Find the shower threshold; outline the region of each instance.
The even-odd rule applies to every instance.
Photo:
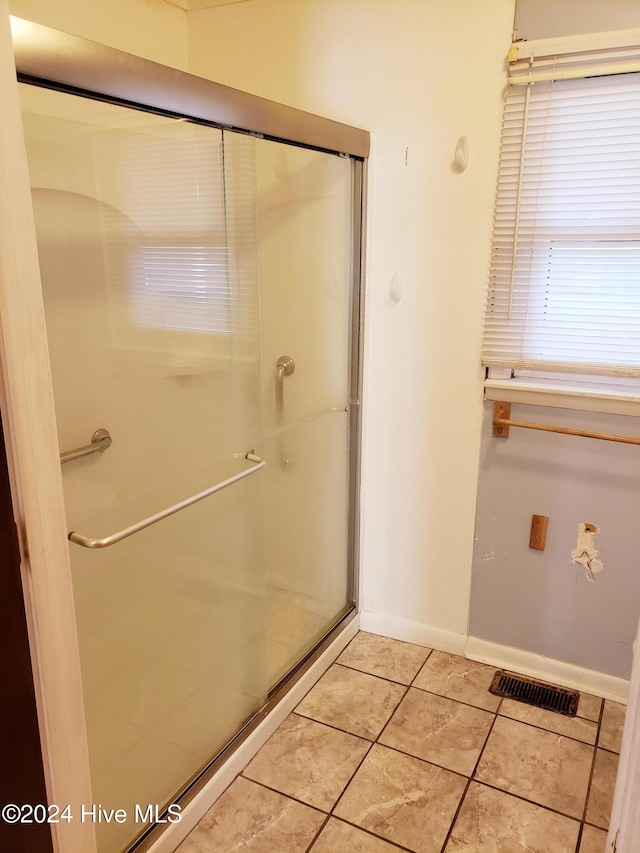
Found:
[[[329,666],[356,633],[359,621],[356,607],[352,604],[345,608],[332,628],[269,690],[266,703],[255,713],[225,746],[173,799],[172,805],[179,805],[184,818],[188,808],[193,812],[193,820],[187,819],[177,824],[167,823],[169,805],[157,814],[157,820],[127,849],[127,853],[165,853],[175,848],[163,844],[165,835],[171,831],[171,842],[177,846],[204,813],[230,783],[280,723],[289,711],[288,707],[255,742],[243,758],[242,764],[224,773],[248,739],[309,672],[314,665],[324,656],[324,660],[316,675],[300,695],[292,699],[292,708]],[[225,774],[213,796],[208,796],[200,808],[195,808],[197,798],[204,793],[205,788],[213,785],[214,777]],[[334,654],[327,654],[332,644],[334,648]]]

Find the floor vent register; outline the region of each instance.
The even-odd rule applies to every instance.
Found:
[[[538,681],[530,678],[519,676],[500,670],[496,672],[491,685],[489,691],[495,695],[516,700],[543,709],[569,716],[575,716],[577,712],[579,697],[578,691],[561,688]]]

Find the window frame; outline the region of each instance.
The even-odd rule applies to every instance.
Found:
[[[483,364],[486,368],[485,395],[490,399],[506,399],[505,392],[513,393],[513,402],[541,402],[543,396],[549,405],[558,405],[561,398],[565,407],[599,410],[640,414],[640,361],[614,368],[599,369],[597,364],[590,370],[588,364],[581,365],[577,354],[566,360],[549,360],[549,370],[526,355],[532,349],[523,344],[523,356],[519,359],[504,359],[483,353]],[[525,137],[528,105],[533,82],[607,76],[640,71],[640,30],[622,33],[539,41],[513,45],[509,53],[509,83],[524,93],[524,127],[515,125],[505,109],[501,163],[503,169],[506,122],[510,120],[511,141],[515,132]],[[557,238],[548,234],[528,246],[535,252],[546,243],[549,260],[544,273],[544,262],[538,262],[538,308],[549,292],[540,276],[544,274],[549,281],[551,273],[551,255],[554,243],[602,245],[608,243],[640,244],[640,226],[636,236],[605,228],[601,235],[580,235],[578,228],[570,235],[563,229]],[[492,307],[505,298],[494,285],[498,211],[496,206],[491,272],[485,317],[485,337],[493,334],[491,326]],[[514,244],[520,246],[518,233],[524,154],[522,150],[516,156],[520,156],[516,195],[508,199],[516,216]],[[511,276],[511,289],[508,296],[510,316],[516,264],[529,249],[521,249],[514,255]],[[523,319],[522,341],[536,337],[527,321]],[[512,147],[510,165],[512,182],[514,161]],[[541,319],[539,328],[544,329],[545,323]],[[571,365],[579,368],[573,374]],[[504,282],[505,271],[503,262],[502,274]],[[520,108],[516,97],[516,110]]]

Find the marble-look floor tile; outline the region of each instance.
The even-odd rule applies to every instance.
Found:
[[[330,811],[371,745],[368,741],[292,713],[272,735],[242,773],[246,777],[325,811]]]
[[[310,853],[361,853],[398,853],[400,848],[366,832],[332,817],[325,826],[311,849]]]
[[[626,706],[609,700],[605,700],[600,733],[599,741],[598,745],[603,748],[614,752],[619,753],[621,745],[626,709]]]
[[[360,631],[338,658],[338,663],[354,669],[404,684],[409,685],[431,652],[432,649]]]
[[[566,716],[552,711],[545,710],[520,702],[510,699],[504,699],[499,711],[500,715],[582,741],[591,745],[595,744],[597,733],[597,723],[583,718]]]
[[[574,853],[580,826],[578,822],[522,800],[503,792],[492,789],[474,782],[470,785],[444,853],[525,853]]]
[[[599,722],[602,703],[603,700],[599,697],[584,693],[580,693],[580,696],[578,705],[577,716],[588,719],[595,722]]]
[[[379,739],[381,743],[465,775],[471,776],[494,719],[494,714],[424,691],[410,688]]]
[[[429,657],[414,681],[412,686],[470,704],[489,711],[496,711],[500,702],[500,698],[488,692],[495,672],[494,668],[454,655],[435,650]]]
[[[297,713],[362,737],[373,740],[378,736],[401,700],[406,688],[400,685],[345,667],[333,665],[322,677],[295,709]]]
[[[604,829],[608,829],[611,815],[611,810],[618,767],[619,755],[599,749],[597,749],[587,811],[586,820],[591,824]]]
[[[578,853],[605,853],[607,834],[605,830],[599,829],[585,824]]]
[[[512,720],[498,716],[475,773],[478,780],[573,817],[582,818],[586,798],[593,755],[593,748],[583,743]]]
[[[372,748],[334,810],[335,815],[343,818],[388,840],[418,853],[439,853],[466,785],[465,778],[444,769],[376,744]]]
[[[239,851],[249,853],[304,853],[326,818],[323,813],[243,778],[239,776],[210,809],[177,850],[181,853],[232,853]]]

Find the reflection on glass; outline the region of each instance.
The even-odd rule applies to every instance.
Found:
[[[336,621],[350,603],[348,533],[350,415],[349,410],[352,185],[350,161],[326,153],[286,146],[266,140],[256,140],[256,169],[262,329],[262,379],[265,431],[265,453],[272,462],[265,471],[265,557],[268,599],[270,603],[271,683],[283,675]],[[276,381],[278,359],[285,354],[295,361],[295,371],[283,378],[281,406],[277,404]]]
[[[114,436],[109,452],[66,463],[63,469],[68,527],[96,536],[107,535],[246,468],[245,452],[262,449],[253,145],[238,139],[228,142],[227,161],[244,166],[230,182],[223,173],[223,139],[220,131],[55,92],[22,86],[23,106],[61,450],[79,446],[101,425]],[[135,803],[165,805],[225,744],[265,701],[269,680],[263,635],[267,629],[268,602],[263,560],[261,478],[260,473],[101,553],[70,546],[94,801],[133,814]],[[127,847],[145,825],[130,821],[97,825],[100,853],[115,853]]]
[[[106,536],[243,470],[250,449],[267,459],[266,469],[102,552],[70,547],[94,799],[106,809],[123,808],[133,814],[134,803],[168,804],[264,703],[269,690],[338,620],[351,603],[348,523],[350,448],[351,161],[342,158],[42,89],[21,85],[60,445],[61,450],[81,446],[97,427],[107,427],[114,440],[108,451],[66,463],[63,471],[68,527],[94,537]],[[130,822],[97,825],[100,853],[116,853],[128,846],[145,826]],[[276,416],[276,363],[284,353],[295,361],[295,371],[285,378],[280,416]]]

